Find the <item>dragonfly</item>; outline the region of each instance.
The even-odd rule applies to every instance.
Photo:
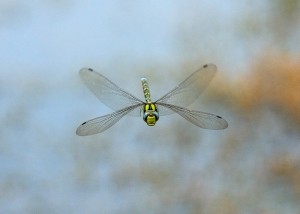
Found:
[[[212,64],[206,64],[198,69],[173,89],[154,102],[151,101],[150,91],[147,79],[143,78],[141,79],[142,87],[144,93],[145,101],[139,99],[122,89],[107,78],[90,68],[83,68],[78,72],[83,82],[96,96],[104,104],[113,110],[115,112],[89,120],[81,124],[76,130],[76,134],[80,136],[85,136],[100,133],[111,127],[126,115],[135,116],[141,116],[148,126],[154,126],[161,116],[177,113],[185,119],[195,125],[203,129],[220,130],[228,127],[227,121],[220,116],[210,113],[195,110],[191,110],[187,108],[190,105],[198,98],[207,87],[217,71],[216,65]]]

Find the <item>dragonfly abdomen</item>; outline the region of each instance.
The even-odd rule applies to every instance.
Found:
[[[147,103],[151,103],[150,92],[150,91],[147,80],[146,78],[141,78],[142,86],[144,94],[144,95],[146,102]]]

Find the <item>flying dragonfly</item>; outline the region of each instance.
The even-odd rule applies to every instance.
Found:
[[[197,70],[172,90],[153,103],[151,100],[149,86],[146,78],[142,78],[141,81],[145,99],[145,102],[139,99],[122,89],[102,75],[90,68],[82,68],[79,72],[81,78],[84,83],[96,96],[104,104],[114,110],[113,113],[98,117],[87,121],[83,123],[77,128],[76,133],[77,135],[82,136],[91,135],[103,132],[112,126],[126,115],[137,116],[141,116],[148,126],[154,126],[161,116],[177,113],[191,123],[201,128],[217,130],[228,128],[228,124],[226,120],[219,116],[209,113],[193,110],[186,108],[195,101],[206,88],[214,76],[218,68],[213,64],[206,64]]]

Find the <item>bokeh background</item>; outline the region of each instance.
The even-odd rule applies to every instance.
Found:
[[[0,0],[0,213],[223,213],[261,213],[265,214],[300,213],[300,0],[213,1],[203,0],[146,1],[46,0],[39,1],[11,0]],[[78,72],[81,67],[90,67],[100,72],[121,87],[142,99],[140,78],[146,76],[150,84],[153,100],[161,96],[205,63],[216,63],[219,71],[204,94],[191,108],[221,115],[230,123],[226,130],[218,131],[200,129],[176,115],[161,117],[155,127],[148,127],[141,118],[125,117],[109,130],[97,135],[86,137],[76,136],[75,130],[84,121],[111,112],[80,81]]]

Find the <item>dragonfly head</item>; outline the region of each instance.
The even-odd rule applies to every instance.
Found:
[[[158,121],[159,117],[158,109],[157,108],[155,104],[151,103],[146,103],[143,108],[142,111],[143,120],[146,122],[148,126],[154,126],[157,121]]]

